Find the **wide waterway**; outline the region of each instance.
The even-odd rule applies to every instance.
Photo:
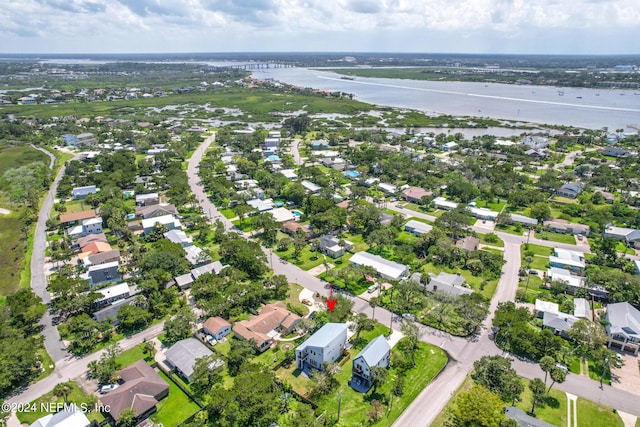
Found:
[[[455,116],[468,116],[485,117],[543,124],[564,125],[594,129],[607,127],[611,130],[622,128],[630,132],[636,132],[629,125],[640,126],[640,90],[594,89],[559,87],[440,81],[429,81],[357,77],[353,80],[342,79],[335,72],[298,68],[272,68],[258,70],[252,74],[259,79],[271,78],[284,83],[311,88],[352,93],[358,100],[377,105],[416,109],[429,113],[449,114]]]

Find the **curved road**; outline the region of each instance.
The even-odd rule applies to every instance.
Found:
[[[397,420],[394,425],[400,427],[419,427],[428,426],[443,409],[453,393],[462,383],[473,367],[473,362],[484,355],[504,354],[487,336],[491,323],[491,314],[485,321],[479,336],[468,338],[454,337],[441,331],[421,325],[423,341],[440,347],[447,351],[451,360],[442,373],[431,383],[422,392]],[[640,396],[608,386],[601,390],[598,382],[583,376],[570,374],[564,384],[555,384],[556,388],[631,414],[640,415],[640,408],[637,403]],[[514,300],[518,284],[518,274],[520,266],[520,247],[525,241],[525,237],[497,231],[498,236],[505,241],[503,274],[490,304],[490,312],[494,312],[499,302]],[[200,183],[197,173],[197,166],[215,137],[209,137],[193,155],[189,161],[188,174],[190,186],[210,220],[221,220],[228,231],[234,226],[219,213],[217,209],[210,201]],[[292,264],[281,262],[280,258],[268,248],[263,248],[269,263],[276,274],[284,274],[290,281],[298,283],[310,290],[326,296],[328,291],[324,287],[324,282]],[[519,375],[530,379],[544,376],[537,363],[516,360],[512,363]],[[378,306],[375,311],[375,319],[383,324],[398,328],[399,324],[394,314]],[[371,317],[374,313],[367,301],[357,297],[350,297],[354,302],[354,312],[364,313]],[[544,246],[583,250],[577,246],[529,238],[530,243]],[[428,215],[391,206],[389,208],[405,215],[419,217],[432,221],[437,218]]]
[[[35,230],[34,234],[33,249],[31,261],[31,287],[35,294],[42,298],[44,303],[50,303],[51,297],[46,288],[47,281],[44,269],[45,263],[46,239],[46,224],[53,206],[58,185],[65,172],[65,165],[63,165],[58,172],[40,208]],[[70,355],[63,346],[57,328],[52,325],[52,319],[50,313],[46,312],[40,321],[41,331],[44,337],[44,343],[48,353],[56,364]],[[34,148],[39,149],[47,154],[51,157],[50,168],[54,165],[55,157],[47,151],[34,146]]]
[[[450,362],[440,375],[428,385],[398,419],[394,425],[400,427],[417,427],[428,426],[443,409],[453,393],[472,369],[474,361],[484,355],[503,354],[488,337],[487,329],[491,321],[487,317],[480,335],[470,338],[459,338],[429,327],[420,326],[424,334],[421,340],[445,349],[450,357]],[[640,396],[607,386],[601,390],[597,382],[583,376],[570,374],[564,384],[555,384],[556,388],[631,414],[640,415],[640,408],[636,405]],[[81,359],[70,357],[58,361],[54,373],[29,387],[6,402],[12,403],[26,403],[53,389],[58,382],[84,374],[90,361],[99,359],[102,350]],[[490,306],[492,313],[500,301],[513,300],[517,288],[520,263],[520,246],[525,238],[504,233],[498,233],[505,242],[505,263],[503,273]],[[206,150],[215,139],[215,135],[206,139],[190,158],[187,172],[190,186],[210,220],[220,219],[228,231],[234,226],[221,215],[205,194],[197,175],[197,168]],[[284,274],[288,279],[324,296],[327,292],[323,282],[292,264],[280,262],[280,258],[268,249],[263,249],[276,274]],[[119,343],[124,351],[160,334],[163,328],[163,321]],[[538,364],[515,360],[513,365],[519,374],[527,378],[542,377]],[[395,321],[393,313],[378,306],[375,311],[375,318],[380,322],[397,328],[399,324]],[[373,311],[366,301],[357,297],[350,297],[354,302],[354,311],[373,316]],[[536,244],[552,246],[554,242],[540,241]]]

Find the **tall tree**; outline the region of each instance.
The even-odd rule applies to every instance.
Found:
[[[59,383],[54,387],[53,392],[54,396],[59,397],[57,398],[62,398],[65,404],[68,404],[68,398],[71,393],[73,389],[72,383],[68,382],[63,382],[65,383]]]
[[[555,368],[556,363],[552,356],[545,356],[540,359],[540,367],[545,374],[544,382],[545,386],[547,382],[547,377],[550,372]]]
[[[535,414],[535,410],[536,406],[542,405],[547,392],[545,383],[539,378],[536,378],[529,382],[529,388],[532,393],[532,404],[531,413]]]
[[[495,356],[484,356],[480,359],[474,362],[474,370],[471,376],[478,383],[484,386],[488,389],[498,394],[504,402],[514,402],[520,395],[525,388],[515,370],[511,366],[511,360],[497,355]]]
[[[504,410],[504,404],[501,400],[499,395],[478,384],[474,384],[468,391],[461,393],[456,401],[456,405],[449,413],[448,425],[451,427],[500,427],[501,423],[505,419]]]

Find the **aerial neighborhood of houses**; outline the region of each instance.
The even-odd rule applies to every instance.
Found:
[[[637,174],[637,136],[608,140],[606,132],[538,129],[502,140],[488,135],[466,139],[463,134],[423,132],[411,125],[392,130],[339,127],[322,115],[288,115],[277,123],[210,122],[197,116],[211,113],[229,119],[237,110],[176,106],[180,114],[164,111],[112,118],[51,118],[58,152],[69,157],[65,172],[54,185],[55,199],[43,230],[41,291],[48,296],[44,346],[56,342],[56,358],[49,371],[68,355],[78,356],[85,374],[33,398],[74,401],[62,409],[19,420],[37,426],[138,425],[208,425],[254,406],[265,412],[246,425],[327,425],[340,418],[342,399],[348,399],[342,425],[373,425],[387,414],[397,418],[416,398],[404,386],[415,381],[423,389],[447,364],[449,357],[464,357],[470,376],[482,368],[469,362],[498,357],[494,347],[541,364],[548,357],[561,372],[548,368],[554,384],[565,382],[566,373],[580,378],[572,385],[600,381],[631,395],[640,378],[637,367],[640,344],[640,185]],[[203,83],[178,93],[210,93],[228,86],[264,90],[282,87],[276,81],[247,80]],[[165,97],[164,88],[109,90],[91,96],[131,99]],[[500,412],[525,427],[534,421],[517,405]],[[84,400],[100,403],[97,411],[80,411]],[[311,95],[323,100],[335,95],[310,90]],[[485,318],[491,318],[491,334],[482,332]],[[29,106],[33,97],[19,100]],[[37,362],[44,373],[46,360]]]

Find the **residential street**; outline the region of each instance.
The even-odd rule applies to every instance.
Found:
[[[41,206],[34,234],[33,247],[31,262],[31,287],[35,294],[41,297],[44,303],[49,303],[51,299],[50,293],[46,290],[47,282],[44,269],[45,265],[46,237],[46,224],[53,206],[58,185],[65,172],[65,166],[63,165],[56,176]],[[51,317],[47,311],[40,321],[45,346],[48,353],[56,364],[66,358],[69,354],[63,347],[57,328],[53,326]],[[53,161],[49,164],[53,166]]]
[[[423,326],[423,341],[440,347],[447,351],[451,360],[444,370],[418,397],[393,425],[400,427],[417,427],[428,426],[442,410],[452,394],[462,383],[473,367],[473,362],[484,355],[503,354],[489,338],[487,332],[491,323],[492,314],[484,322],[484,326],[479,336],[470,338],[454,337],[444,332]],[[584,376],[570,374],[564,384],[557,384],[555,388],[572,393],[584,398],[633,414],[640,415],[640,407],[636,406],[640,396],[608,386],[600,390],[599,383]],[[491,302],[490,309],[493,314],[499,302],[513,300],[518,286],[518,273],[520,266],[520,246],[526,242],[526,237],[500,232],[495,233],[505,242],[503,273]],[[263,248],[269,264],[276,274],[283,274],[292,282],[298,283],[311,291],[327,296],[328,292],[324,282],[290,263],[283,263],[276,253],[267,248]],[[214,205],[210,202],[199,183],[196,171],[204,152],[215,138],[210,136],[191,157],[188,170],[189,180],[192,190],[201,201],[203,209],[212,219],[221,219],[228,230],[234,226],[220,214]],[[543,377],[538,364],[516,360],[513,365],[520,375],[527,378]],[[387,310],[377,306],[375,310],[375,320],[399,330],[399,319]],[[371,317],[374,311],[365,300],[357,297],[351,297],[354,302],[354,311],[364,313]],[[552,247],[576,249],[576,245],[571,245],[536,239],[530,236],[529,243]],[[389,205],[386,207],[408,216],[413,216],[433,221],[437,218],[428,215]]]
[[[473,368],[473,362],[484,355],[503,354],[489,338],[488,333],[492,315],[484,321],[484,327],[477,336],[466,338],[454,337],[444,332],[423,326],[423,341],[440,347],[447,351],[450,357],[450,362],[440,375],[425,389],[398,419],[394,425],[401,427],[417,427],[428,426],[443,409],[450,397]],[[54,345],[51,341],[57,334],[57,329],[51,326],[49,316],[45,315],[42,321],[50,326],[45,330],[47,349],[57,363],[53,374],[27,388],[20,394],[8,400],[9,403],[26,403],[51,390],[59,382],[80,376],[85,372],[88,362],[99,359],[101,351],[80,359],[67,356],[63,350],[51,351],[49,345]],[[640,415],[640,408],[637,403],[640,396],[608,386],[601,390],[598,382],[583,376],[569,374],[565,383],[554,385],[558,389],[636,415]],[[513,301],[518,285],[518,273],[520,266],[520,246],[526,242],[526,237],[497,232],[498,236],[505,241],[503,273],[491,302],[490,309],[492,314],[500,301]],[[49,301],[43,269],[45,241],[44,226],[52,205],[58,181],[64,172],[64,167],[58,175],[45,201],[39,217],[32,262],[32,287],[37,294]],[[197,168],[206,150],[215,139],[214,134],[206,139],[189,160],[187,172],[189,185],[199,201],[204,212],[211,221],[221,220],[227,230],[232,230],[233,226],[208,199],[197,175]],[[310,290],[326,296],[328,292],[324,282],[292,264],[284,262],[268,248],[263,248],[268,262],[276,274],[283,274],[292,282],[296,282]],[[131,337],[122,340],[118,343],[125,350],[159,335],[165,323],[161,322]],[[513,364],[519,374],[527,378],[542,377],[543,373],[536,364],[516,359]],[[375,311],[375,320],[399,330],[398,316],[378,306]],[[354,311],[364,313],[371,317],[374,311],[365,300],[351,295],[354,305]],[[433,221],[435,217],[389,205],[388,208],[403,214]],[[529,238],[530,243],[553,247],[576,248],[575,246]]]

